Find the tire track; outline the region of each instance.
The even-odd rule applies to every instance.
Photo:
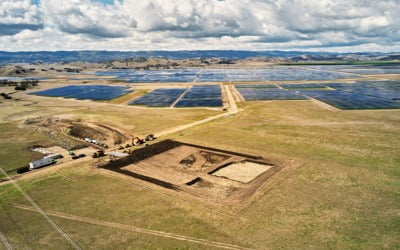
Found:
[[[7,250],[11,250],[13,249],[11,245],[7,240],[5,236],[0,232],[0,239],[3,243],[5,247]]]
[[[162,231],[147,229],[129,225],[112,222],[105,221],[84,217],[78,216],[57,212],[53,212],[47,211],[46,214],[50,216],[61,218],[69,220],[91,224],[96,225],[109,227],[145,234],[166,238],[189,242],[209,246],[217,248],[226,249],[235,249],[233,250],[242,249],[250,249],[247,248],[231,244],[214,241],[198,238],[171,233]],[[34,212],[38,212],[34,208],[26,206],[20,205],[12,205],[17,208]]]
[[[74,248],[79,250],[82,249],[78,244],[78,243],[73,240],[71,236],[52,220],[48,216],[38,205],[22,188],[18,185],[16,181],[11,179],[9,175],[0,167],[0,172],[2,172],[11,182],[15,187],[33,207],[32,210],[42,215],[52,227],[66,239]]]

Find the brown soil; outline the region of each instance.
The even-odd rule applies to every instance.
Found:
[[[169,140],[165,140],[158,143],[136,150],[131,155],[98,167],[109,170],[144,181],[150,185],[157,185],[171,190],[180,191],[205,201],[211,201],[238,202],[249,198],[273,175],[279,171],[283,166],[280,162],[265,159],[261,157],[249,155],[200,146]],[[228,167],[238,163],[242,167],[241,171],[235,171],[235,168],[230,169],[229,174],[219,176],[212,174],[224,168],[230,168]],[[255,166],[266,166],[263,170],[251,168]],[[241,181],[244,177],[246,181]]]
[[[97,140],[110,146],[127,143],[131,137],[126,133],[121,130],[111,127],[107,125],[94,122],[84,122],[68,119],[62,119],[58,117],[50,116],[45,116],[43,117],[38,117],[26,119],[22,125],[24,127],[36,130],[46,135],[52,139],[56,145],[58,145],[66,149],[75,149],[90,146],[96,146],[84,141],[84,138],[89,138]]]
[[[109,143],[112,145],[122,144],[129,140],[129,136],[124,134],[117,130],[103,124],[94,123],[90,123],[74,122],[69,127],[69,132],[72,136],[80,138],[89,138],[98,140],[102,142]]]

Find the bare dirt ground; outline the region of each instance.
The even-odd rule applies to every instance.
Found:
[[[41,117],[30,118],[21,123],[20,127],[37,130],[48,135],[62,147],[68,149],[80,148],[88,145],[89,144],[82,139],[88,138],[97,140],[111,146],[122,144],[130,140],[131,136],[127,133],[121,130],[102,123],[92,122],[85,122],[67,119],[61,119],[56,116],[43,116]]]
[[[314,98],[310,98],[311,101],[317,105],[325,109],[332,111],[339,111],[341,110],[337,108],[326,103],[320,101]]]
[[[260,164],[252,162],[245,161],[243,162],[233,163],[222,168],[213,173],[213,175],[223,177],[225,177],[232,180],[237,181],[244,183],[247,183],[251,181],[261,174],[272,168],[274,166],[269,166],[264,164]]]
[[[172,190],[178,191],[183,191],[189,195],[211,203],[218,199],[222,204],[225,201],[232,203],[247,199],[252,196],[257,189],[269,178],[280,170],[283,166],[280,162],[276,161],[267,160],[260,157],[244,155],[233,152],[221,151],[217,149],[212,149],[194,145],[184,144],[174,141],[166,140],[150,146],[136,151],[131,155],[123,159],[108,163],[99,167],[120,173],[149,183],[149,185],[157,185]],[[236,171],[239,166],[242,171]],[[223,174],[214,174],[219,171]],[[225,169],[229,169],[227,173]]]

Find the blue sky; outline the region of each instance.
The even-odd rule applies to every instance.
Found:
[[[14,51],[29,50],[73,50],[90,49],[113,50],[186,50],[196,49],[283,50],[337,51],[342,52],[371,51],[400,51],[400,0],[226,0],[120,0],[116,1],[112,0],[0,0],[0,50]]]

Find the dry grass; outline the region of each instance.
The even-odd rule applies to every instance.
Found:
[[[222,210],[204,206],[196,201],[183,200],[159,189],[150,190],[134,180],[105,175],[83,164],[63,169],[62,174],[68,178],[53,174],[30,180],[25,180],[20,183],[43,209],[170,232],[261,249],[327,248],[340,249],[399,249],[400,179],[399,165],[400,135],[400,110],[360,111],[333,111],[325,109],[309,101],[242,102],[243,111],[235,115],[188,129],[170,137],[178,140],[235,151],[294,161],[302,166],[283,173],[280,180],[251,205],[239,212],[233,207],[226,206]],[[152,131],[198,119],[215,112],[210,111],[129,109],[111,105],[107,107],[82,106],[69,112],[63,107],[57,113],[71,113],[76,117],[109,123],[134,131]],[[42,219],[17,210],[5,204],[26,204],[16,190],[9,185],[0,187],[2,210],[0,214],[0,231],[17,246],[40,249],[46,244],[59,249],[66,248],[64,241],[53,240]],[[131,233],[57,218],[58,223],[86,248],[116,247],[121,248],[203,248],[202,246]],[[20,110],[22,116],[26,110]]]
[[[124,95],[118,98],[108,101],[108,103],[117,104],[125,104],[134,99],[141,96],[146,94],[149,91],[145,90],[135,90],[135,91],[126,95]]]

